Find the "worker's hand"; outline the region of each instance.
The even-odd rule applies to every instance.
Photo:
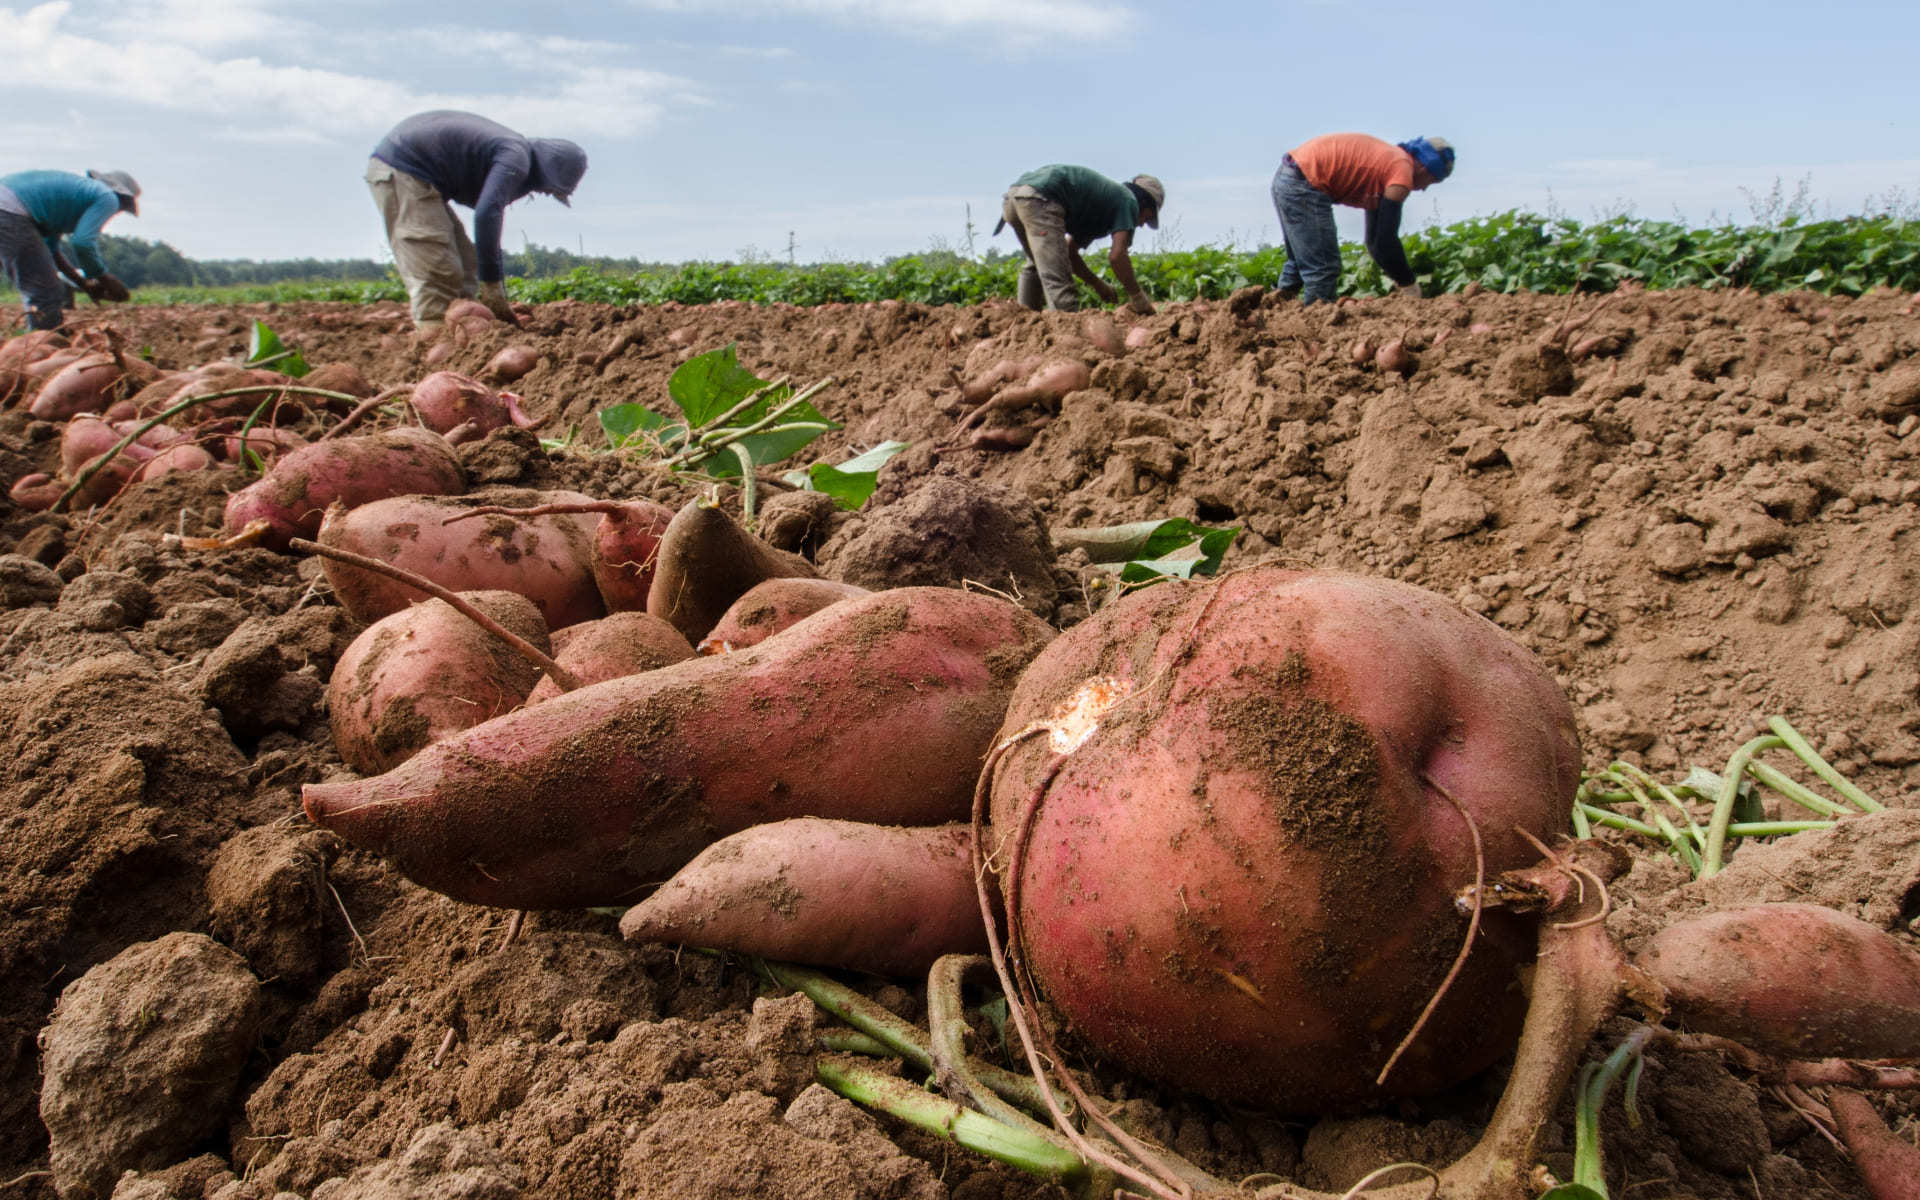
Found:
[[[500,280],[481,284],[478,297],[497,318],[518,327],[522,326],[520,318],[511,306],[504,292],[504,285]]]
[[[125,284],[116,277],[109,274],[83,279],[81,285],[86,294],[96,303],[120,303],[130,300],[130,291]]]
[[[1092,282],[1095,292],[1103,302],[1109,304],[1115,303],[1119,298],[1119,292],[1114,286],[1096,278]]]
[[[1393,293],[1397,295],[1408,296],[1416,299],[1421,298],[1423,294],[1419,284],[1417,281],[1405,285],[1397,286],[1393,289]]]
[[[1143,291],[1132,293],[1128,300],[1127,307],[1131,312],[1141,315],[1153,315],[1157,309]]]

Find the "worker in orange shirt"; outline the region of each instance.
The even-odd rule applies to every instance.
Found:
[[[1452,146],[1440,137],[1419,137],[1397,144],[1360,133],[1337,133],[1313,138],[1286,154],[1273,180],[1272,194],[1288,256],[1278,286],[1284,296],[1302,295],[1304,303],[1335,300],[1341,272],[1338,238],[1332,208],[1336,203],[1365,210],[1365,244],[1369,254],[1396,286],[1396,293],[1419,296],[1421,292],[1398,236],[1406,196],[1449,177],[1456,157]]]

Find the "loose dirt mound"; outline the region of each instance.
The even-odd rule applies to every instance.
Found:
[[[1442,591],[1498,623],[1550,663],[1575,701],[1591,769],[1621,759],[1674,779],[1691,763],[1718,767],[1773,714],[1785,715],[1854,781],[1897,810],[1920,788],[1920,437],[1920,324],[1894,295],[1621,294],[1565,339],[1555,329],[1596,302],[1485,295],[1301,310],[1251,293],[1137,320],[1147,344],[1114,356],[1108,332],[1082,316],[903,305],[617,309],[568,303],[540,307],[523,334],[498,325],[460,332],[429,364],[397,305],[85,312],[164,366],[186,367],[244,350],[246,322],[262,318],[311,362],[353,365],[377,388],[413,381],[439,366],[474,373],[507,344],[532,346],[540,361],[514,385],[560,450],[508,429],[461,451],[474,481],[682,501],[694,490],[602,448],[595,412],[634,399],[667,413],[666,378],[690,354],[728,344],[761,376],[836,380],[816,403],[845,426],[807,451],[831,462],[890,438],[909,441],[866,513],[828,517],[793,535],[831,577],[994,586],[1064,626],[1086,616],[1111,586],[1080,554],[1053,558],[1043,532],[1173,516],[1245,527],[1228,566],[1270,559],[1382,573]],[[606,914],[534,914],[524,924],[419,890],[298,817],[297,786],[339,772],[319,690],[351,629],[312,564],[255,550],[187,554],[160,536],[213,532],[231,476],[205,474],[139,485],[101,512],[60,518],[1,507],[0,665],[0,1066],[0,1176],[15,1197],[52,1197],[37,1040],[62,989],[122,951],[178,930],[208,934],[241,955],[262,983],[263,1040],[223,1103],[218,1132],[137,1161],[115,1197],[667,1196],[1010,1197],[1050,1194],[1026,1178],[861,1112],[812,1086],[813,1011],[729,959],[624,945]],[[1608,1112],[1608,1153],[1637,1197],[1863,1196],[1850,1166],[1781,1101],[1707,1056],[1652,1054],[1637,1129]],[[1096,1068],[1122,1114],[1226,1179],[1266,1172],[1338,1189],[1384,1162],[1455,1154],[1486,1120],[1499,1076],[1392,1113],[1291,1125],[1177,1096]],[[1817,899],[1894,928],[1920,917],[1920,841],[1906,812],[1742,853],[1722,880],[1695,885],[1665,856],[1642,848],[1615,919],[1624,937],[1648,933],[1666,914],[1764,899]],[[1001,358],[1044,353],[1087,361],[1093,387],[1068,396],[1024,451],[1000,454],[942,446],[965,411],[958,381]],[[0,485],[57,462],[57,429],[0,413]],[[1402,336],[1416,363],[1407,377],[1376,367],[1371,350]],[[907,1017],[922,1018],[918,990],[877,984],[866,989]],[[1565,1125],[1544,1159],[1564,1175],[1571,1160]],[[89,1109],[67,1081],[62,1128]],[[143,1031],[97,1029],[110,1045]]]

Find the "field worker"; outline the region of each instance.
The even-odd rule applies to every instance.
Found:
[[[550,195],[565,205],[587,169],[587,157],[579,145],[563,139],[525,138],[500,124],[471,113],[440,110],[411,115],[392,129],[373,151],[365,178],[381,212],[397,269],[408,290],[416,331],[428,335],[439,332],[452,299],[477,296],[500,320],[520,324],[504,293],[502,243],[505,206],[534,193]],[[473,236],[468,236],[448,202],[473,208]]]
[[[121,211],[136,213],[140,188],[130,175],[121,171],[90,171],[84,176],[56,170],[35,170],[0,176],[0,263],[25,303],[29,330],[48,330],[60,327],[69,295],[62,275],[96,302],[128,300],[128,287],[108,272],[96,242],[105,222]],[[68,237],[77,268],[60,250],[60,238]]]
[[[1074,278],[1082,279],[1108,304],[1116,301],[1119,293],[1088,268],[1079,251],[1105,236],[1113,237],[1107,261],[1128,297],[1128,308],[1143,315],[1156,311],[1135,277],[1129,253],[1134,231],[1140,224],[1157,230],[1165,192],[1157,177],[1141,174],[1122,184],[1082,166],[1054,164],[1023,174],[1004,195],[1002,219],[995,229],[1011,224],[1027,258],[1018,278],[1018,303],[1036,311],[1044,306],[1059,311],[1077,311],[1079,304]]]
[[[1271,189],[1288,257],[1279,282],[1279,291],[1288,297],[1304,294],[1303,303],[1335,300],[1342,267],[1332,206],[1339,204],[1366,210],[1364,243],[1372,258],[1395,285],[1395,292],[1419,297],[1420,290],[1399,238],[1403,204],[1409,194],[1446,179],[1452,171],[1456,154],[1450,144],[1438,137],[1418,137],[1397,145],[1360,133],[1338,133],[1312,138],[1285,156],[1273,180]]]

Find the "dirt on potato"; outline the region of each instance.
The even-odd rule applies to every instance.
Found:
[[[606,448],[595,413],[631,400],[671,413],[665,382],[681,360],[730,343],[758,375],[836,381],[814,403],[845,427],[809,447],[805,461],[837,461],[890,439],[910,442],[861,514],[809,512],[789,538],[828,577],[879,587],[934,583],[995,589],[1064,628],[1112,594],[1107,571],[1049,545],[1048,532],[1176,516],[1244,529],[1227,566],[1273,561],[1380,573],[1436,590],[1485,615],[1548,662],[1575,703],[1589,770],[1621,760],[1673,781],[1695,764],[1716,769],[1779,714],[1889,811],[1832,831],[1737,848],[1726,873],[1704,884],[1644,842],[1616,892],[1615,932],[1632,943],[1677,915],[1773,899],[1826,903],[1906,935],[1920,904],[1920,323],[1896,294],[1626,293],[1613,298],[1567,347],[1549,336],[1594,299],[1477,295],[1306,308],[1254,294],[1108,318],[1142,331],[1120,343],[1079,315],[903,304],[617,308],[568,302],[538,306],[526,328],[456,329],[433,351],[412,343],[400,304],[87,309],[73,319],[176,369],[243,354],[255,318],[314,363],[355,368],[374,389],[418,381],[437,368],[476,374],[505,347],[526,345],[537,361],[513,386],[542,427],[500,430],[458,451],[471,481],[683,503],[701,488]],[[422,891],[300,817],[298,786],[346,774],[328,730],[323,685],[354,627],[313,562],[256,549],[192,551],[177,538],[216,533],[231,471],[168,475],[88,512],[56,516],[0,505],[0,1189],[10,1200],[523,1197],[1015,1198],[1063,1193],[837,1098],[812,1083],[817,1016],[736,959],[623,943],[611,912],[509,914]],[[1866,1196],[1852,1165],[1779,1096],[1714,1056],[1652,1050],[1635,1128],[1611,1105],[1604,1121],[1613,1193],[1639,1199]],[[1262,1173],[1338,1190],[1386,1162],[1456,1156],[1487,1121],[1505,1069],[1386,1113],[1285,1121],[1180,1095],[1082,1058],[1116,1115],[1229,1181]],[[1041,355],[1086,363],[1092,386],[1018,418],[1038,433],[1011,453],[970,448],[960,385],[991,362]],[[59,430],[14,406],[0,413],[0,486],[58,465]],[[230,1040],[212,1048],[208,1013],[237,1011],[230,951],[259,983],[243,1012],[261,1031],[235,1075]],[[47,1047],[76,1047],[125,1071],[69,1071],[43,1096]],[[222,970],[160,977],[141,965],[190,933],[192,954]],[[921,981],[857,982],[909,1019],[925,1019]],[[1564,1179],[1571,1168],[1571,1101],[1541,1155]],[[190,1076],[199,1091],[127,1121],[126,1105]],[[1409,376],[1348,354],[1404,336]],[[1895,1098],[1882,1109],[1912,1138],[1915,1101]],[[51,1154],[43,1109],[60,1114],[61,1153]],[[98,967],[91,993],[61,994]]]

